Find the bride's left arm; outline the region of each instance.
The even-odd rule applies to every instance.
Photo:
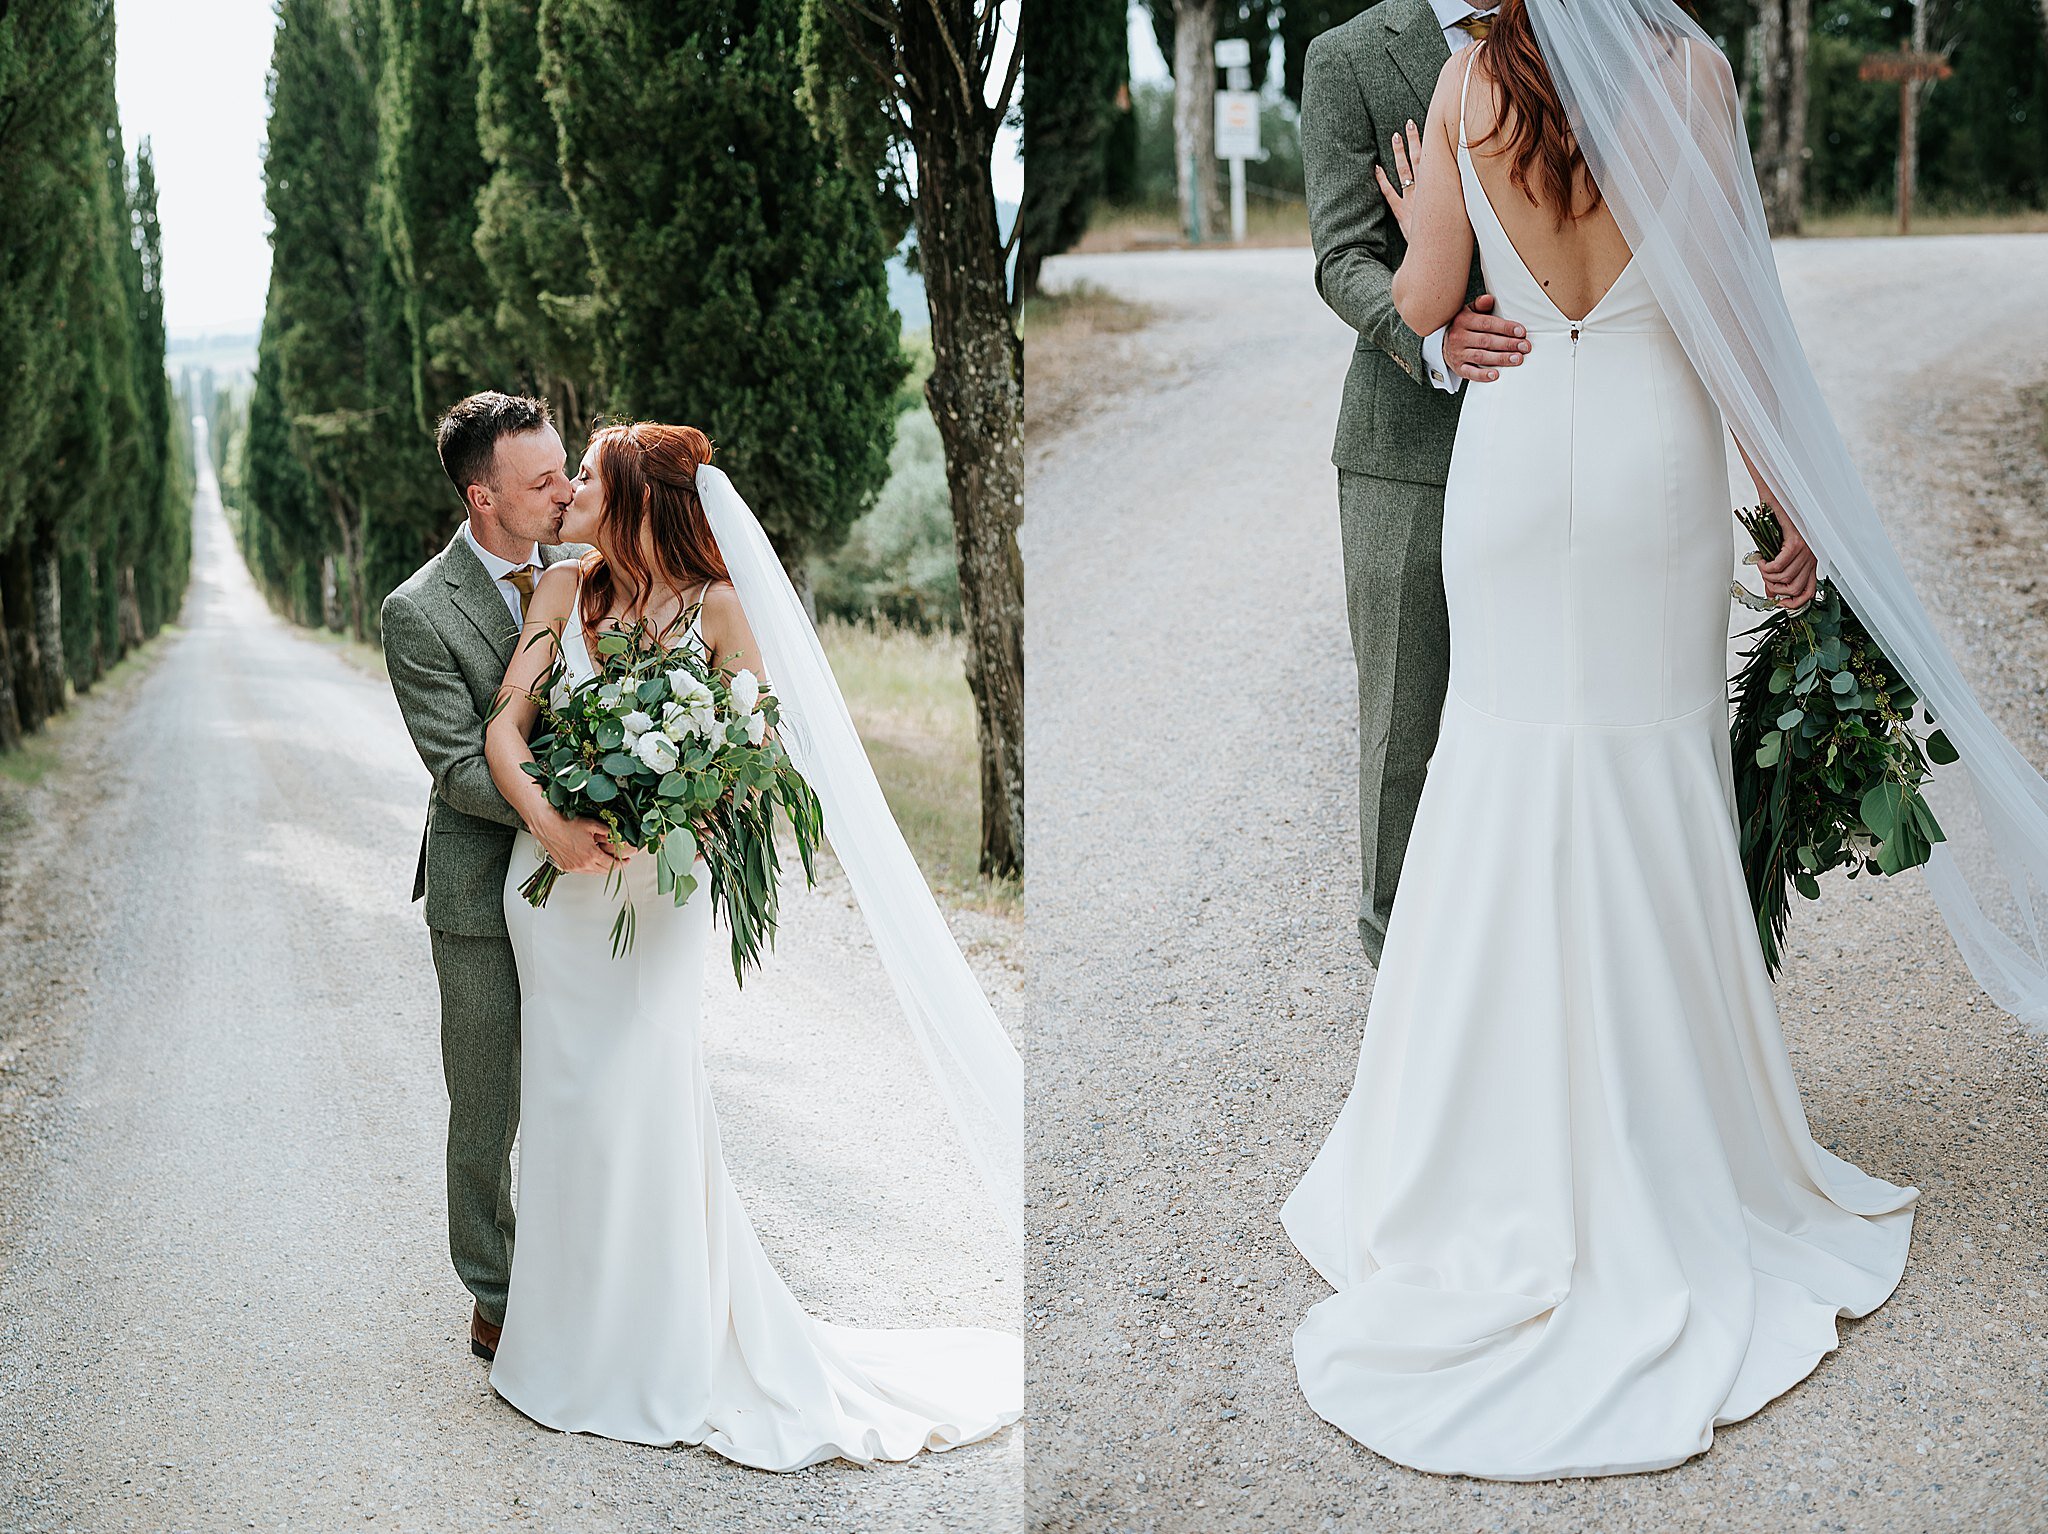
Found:
[[[1386,179],[1384,170],[1375,166],[1384,194],[1395,208],[1407,243],[1403,258],[1393,277],[1391,297],[1403,321],[1424,336],[1450,323],[1464,305],[1474,248],[1474,236],[1466,209],[1456,158],[1456,120],[1465,59],[1462,51],[1448,59],[1436,85],[1418,144],[1403,128],[1394,145],[1394,164],[1413,179],[1405,195]]]

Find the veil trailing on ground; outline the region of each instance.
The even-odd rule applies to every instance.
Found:
[[[722,470],[704,464],[694,474],[699,498],[763,657],[762,665],[782,706],[780,735],[794,763],[820,797],[827,836],[846,874],[917,1043],[974,1164],[987,1183],[1006,1227],[1021,1240],[1021,1058],[996,1018],[953,938],[888,808],[810,620],[758,520]]]
[[[1898,666],[1960,754],[1959,762],[1935,768],[1925,792],[1949,839],[1935,845],[1926,877],[1958,948],[1983,990],[2037,1034],[2048,1033],[2048,951],[2041,918],[2048,913],[2048,785],[1982,709],[1913,589],[1822,398],[1784,303],[1730,65],[1704,32],[1670,0],[1524,0],[1536,39],[1588,167],[1680,342],[1780,509],[1799,530],[1871,634]]]

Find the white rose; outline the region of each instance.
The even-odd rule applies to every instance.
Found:
[[[639,738],[654,729],[654,721],[648,714],[637,709],[623,716],[622,721],[629,747]]]
[[[679,758],[678,750],[674,742],[661,732],[650,729],[638,736],[632,747],[633,754],[650,769],[665,774],[675,769]]]
[[[767,725],[765,716],[759,713],[751,713],[745,721],[747,737],[750,744],[757,747],[763,743]]]
[[[704,730],[704,743],[707,750],[714,754],[721,750],[728,744],[722,728],[717,725],[716,721],[708,721],[709,727]]]
[[[684,708],[691,709],[711,702],[711,694],[707,685],[694,674],[680,668],[669,673],[667,677],[675,701]]]
[[[733,707],[737,713],[748,714],[754,710],[758,701],[760,689],[759,679],[750,670],[742,669],[732,677],[729,689]]]

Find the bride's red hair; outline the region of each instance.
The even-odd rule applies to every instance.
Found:
[[[1505,134],[1510,181],[1534,202],[1560,210],[1559,224],[1589,215],[1600,207],[1604,199],[1584,160],[1535,37],[1523,0],[1502,0],[1485,38],[1485,51],[1465,67],[1476,70],[1483,61],[1487,77],[1498,83],[1503,99],[1495,127],[1469,144],[1473,148],[1498,134]],[[1583,212],[1575,211],[1581,175],[1593,199]],[[1698,20],[1694,0],[1676,0],[1688,18]],[[1532,191],[1532,179],[1541,181],[1543,196]]]
[[[638,422],[601,426],[590,440],[596,451],[595,472],[603,494],[602,537],[612,551],[609,557],[595,550],[584,559],[587,613],[608,614],[617,600],[627,612],[640,612],[659,581],[687,594],[705,583],[730,580],[723,557],[711,532],[695,484],[696,469],[712,460],[713,448],[709,438],[695,427]]]
[[[1496,123],[1485,135],[1467,141],[1472,149],[1500,134],[1504,136],[1510,181],[1535,203],[1561,210],[1558,224],[1592,214],[1603,198],[1586,165],[1540,50],[1523,0],[1502,0],[1486,36],[1484,52],[1466,65],[1468,71],[1486,63],[1485,75],[1497,83],[1502,99]],[[1583,214],[1575,211],[1581,174],[1593,197]],[[1542,195],[1532,189],[1532,180],[1541,182]]]

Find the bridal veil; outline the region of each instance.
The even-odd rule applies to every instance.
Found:
[[[699,497],[783,710],[780,735],[793,761],[821,799],[826,835],[855,895],[911,1032],[967,1149],[1012,1237],[1021,1239],[1022,1104],[1020,1059],[958,948],[883,796],[809,617],[758,521],[725,472],[706,463],[695,471]]]
[[[1669,0],[1525,0],[1532,27],[1581,152],[1677,337],[1737,439],[1839,590],[1908,680],[1961,757],[1935,769],[1925,792],[1946,833],[1926,867],[1927,880],[1960,952],[1986,994],[2037,1034],[2048,1034],[2048,950],[2041,925],[2048,891],[2048,785],[1984,711],[1912,587],[1821,395],[1783,298],[1731,69],[1704,31]]]

